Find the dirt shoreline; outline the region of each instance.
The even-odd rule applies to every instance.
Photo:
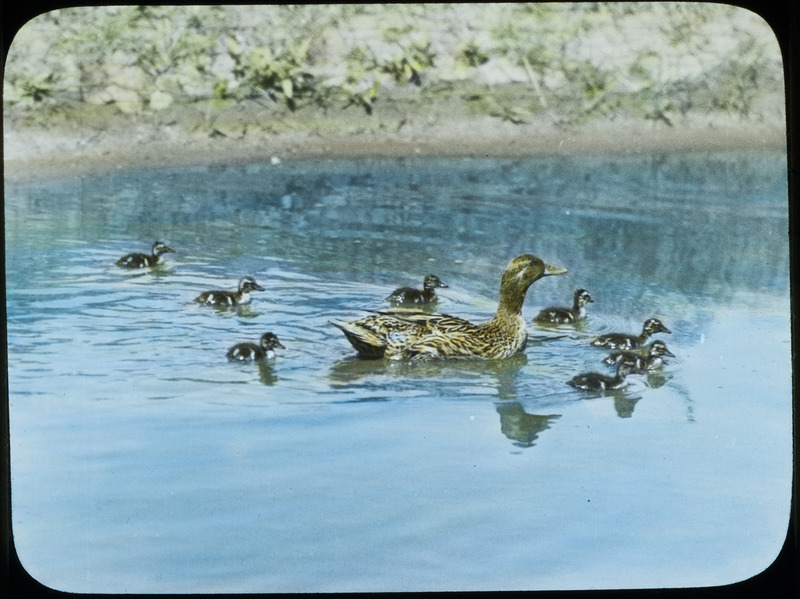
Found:
[[[7,184],[44,179],[80,177],[133,169],[209,165],[228,165],[252,162],[283,162],[306,159],[421,156],[462,157],[514,157],[593,154],[635,154],[647,152],[718,151],[749,149],[780,150],[786,147],[785,127],[776,123],[703,123],[673,126],[647,121],[619,122],[610,121],[572,128],[560,128],[549,123],[512,124],[494,119],[477,119],[452,123],[426,123],[398,128],[395,123],[381,123],[369,131],[349,130],[327,135],[302,131],[269,132],[262,130],[248,132],[245,126],[189,132],[179,130],[174,122],[163,124],[136,124],[99,130],[88,127],[41,129],[4,126],[4,176]]]

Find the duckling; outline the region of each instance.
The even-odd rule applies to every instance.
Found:
[[[156,241],[152,246],[151,254],[149,255],[142,253],[131,253],[119,259],[115,264],[120,267],[127,268],[143,268],[153,266],[159,262],[160,256],[166,253],[174,253],[175,250],[169,247],[162,242]]]
[[[472,357],[492,359],[509,357],[523,350],[527,341],[527,330],[521,312],[526,293],[531,284],[543,277],[565,273],[567,269],[547,264],[535,256],[524,254],[511,260],[501,278],[497,312],[492,319],[481,324],[473,324],[464,319],[443,314],[401,310],[381,311],[354,322],[331,322],[335,326],[340,328],[358,353],[365,358],[385,358],[397,360],[412,360],[424,358],[441,358]]]
[[[544,324],[562,324],[573,323],[586,317],[586,312],[585,305],[594,302],[587,290],[581,289],[575,290],[573,305],[572,309],[566,308],[553,307],[544,309],[533,319],[534,322]]]
[[[242,362],[275,358],[275,348],[285,349],[273,332],[268,332],[263,334],[258,345],[247,342],[237,344],[230,348],[227,354],[228,360]]]
[[[423,289],[419,290],[411,287],[400,287],[390,294],[386,299],[393,304],[429,304],[436,303],[438,299],[435,292],[435,288],[448,288],[436,275],[430,274],[424,278],[423,285]]]
[[[264,291],[264,288],[257,284],[254,278],[250,276],[245,276],[239,282],[238,291],[227,291],[217,290],[204,292],[194,300],[202,305],[227,306],[232,306],[246,303],[250,301],[250,292],[255,290]]]
[[[590,372],[577,375],[567,382],[567,384],[577,389],[586,390],[612,390],[624,388],[628,383],[626,379],[627,374],[632,373],[632,367],[626,362],[620,362],[617,367],[616,375],[613,377],[594,372]]]
[[[663,356],[676,357],[669,350],[664,342],[660,340],[655,340],[648,346],[639,350],[629,350],[613,353],[602,361],[606,364],[611,365],[624,362],[631,366],[631,371],[635,373],[643,373],[655,370],[663,364]]]
[[[668,333],[672,333],[661,321],[655,318],[650,318],[644,322],[642,332],[639,336],[617,333],[612,333],[599,336],[589,342],[592,346],[626,350],[639,348],[652,335],[659,332]]]

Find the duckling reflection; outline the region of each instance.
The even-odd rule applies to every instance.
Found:
[[[519,402],[513,401],[496,404],[496,408],[499,415],[502,434],[512,441],[514,445],[521,447],[532,447],[542,432],[550,428],[551,423],[562,416],[557,414],[541,415],[527,413]]]
[[[260,381],[265,385],[272,386],[276,384],[279,379],[274,370],[274,362],[266,360],[261,360],[254,362],[257,366]]]
[[[633,396],[621,391],[612,392],[614,403],[614,408],[619,418],[630,418],[633,414],[636,404],[643,398],[640,396]]]

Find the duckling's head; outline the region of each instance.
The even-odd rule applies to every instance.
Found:
[[[162,242],[156,241],[152,247],[152,254],[156,256],[160,256],[166,253],[173,253],[176,251]]]
[[[580,307],[582,307],[589,303],[593,303],[593,300],[587,290],[581,289],[575,290],[574,299],[576,304]]]
[[[280,342],[275,334],[271,332],[266,332],[268,333],[263,334],[260,340],[260,346],[265,350],[272,350],[276,348],[285,349],[285,348]]]
[[[525,295],[531,284],[543,277],[567,273],[566,269],[546,263],[539,258],[529,254],[523,254],[511,260],[502,276],[500,290],[500,308],[517,313],[521,310]]]
[[[249,276],[245,276],[240,280],[239,285],[239,291],[245,293],[255,290],[264,291],[264,288],[257,283],[253,277]]]
[[[675,357],[674,354],[669,351],[665,343],[660,340],[656,340],[651,344],[649,354],[657,357],[666,356]]]
[[[670,334],[671,332],[659,319],[655,318],[650,318],[644,322],[643,329],[643,333],[649,335],[661,332]]]
[[[448,288],[448,285],[444,284],[436,275],[430,274],[424,278],[423,287],[424,289],[443,288]]]

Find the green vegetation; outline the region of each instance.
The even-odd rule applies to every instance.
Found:
[[[782,89],[782,70],[777,45],[766,25],[751,13],[726,5],[697,3],[586,3],[425,5],[181,6],[138,6],[76,7],[43,14],[28,24],[15,39],[6,64],[3,107],[32,120],[57,112],[82,112],[81,105],[109,105],[126,114],[152,113],[176,104],[207,103],[212,109],[248,102],[264,103],[275,117],[307,110],[360,109],[368,119],[387,98],[460,101],[474,111],[519,124],[540,113],[560,124],[579,124],[620,114],[672,124],[691,111],[719,111],[741,118],[751,117],[760,95]]]

